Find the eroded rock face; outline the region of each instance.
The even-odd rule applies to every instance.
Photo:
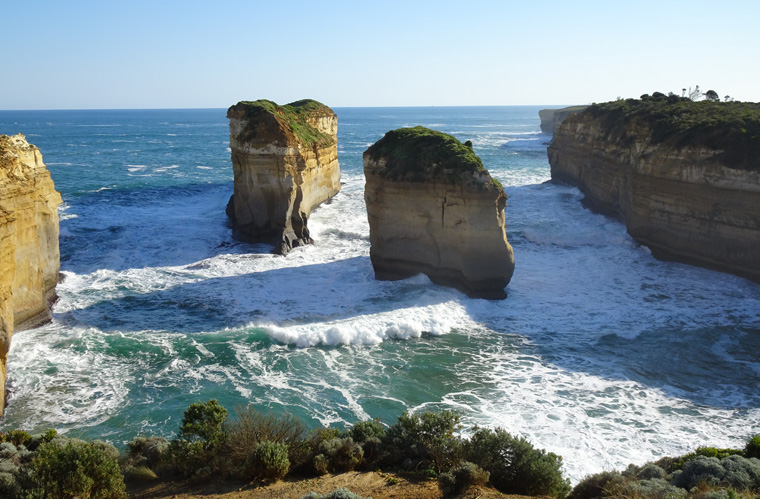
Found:
[[[548,149],[552,179],[579,187],[585,193],[585,200],[592,208],[623,221],[632,237],[652,250],[655,256],[704,266],[760,280],[760,171],[757,158],[739,158],[735,151],[709,145],[711,141],[721,142],[722,138],[690,134],[670,137],[663,130],[653,134],[653,124],[647,120],[612,116],[606,112],[591,113],[587,111],[569,118],[559,126]]]
[[[376,278],[382,280],[402,279],[423,272],[435,283],[455,287],[474,297],[501,299],[506,297],[505,287],[509,282],[514,270],[513,252],[505,233],[505,208],[507,198],[501,185],[491,177],[471,148],[462,144],[453,137],[421,127],[391,131],[364,153],[365,199],[370,226],[371,258]]]
[[[226,210],[238,238],[250,242],[266,242],[274,244],[276,252],[285,254],[294,247],[312,242],[307,225],[308,217],[313,209],[340,191],[340,173],[337,151],[337,116],[330,108],[312,100],[303,100],[281,107],[270,101],[261,100],[252,102],[241,102],[229,108],[227,115],[230,121],[230,144],[234,175],[234,192]]]
[[[55,189],[50,175],[43,162],[40,152],[35,146],[28,144],[22,134],[13,136],[0,135],[0,394],[5,394],[6,362],[13,332],[39,325],[51,319],[50,307],[55,298],[55,289],[59,273],[58,217],[57,208],[61,202],[61,196]],[[0,415],[4,409],[4,396],[0,396]]]
[[[573,106],[557,109],[544,109],[539,111],[540,125],[542,133],[547,134],[554,134],[556,127],[571,115],[581,112],[589,106],[580,105],[578,106]]]

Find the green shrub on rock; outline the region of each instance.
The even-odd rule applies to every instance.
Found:
[[[760,435],[755,435],[749,439],[745,447],[744,452],[745,457],[750,458],[760,458]]]
[[[389,452],[389,464],[402,466],[409,469],[424,469],[431,468],[437,473],[444,472],[461,460],[462,440],[453,433],[460,428],[460,417],[450,411],[444,410],[438,413],[430,412],[425,412],[418,414],[403,413],[395,424],[389,428],[383,441]]]
[[[126,497],[124,481],[117,461],[114,457],[115,448],[108,448],[108,444],[100,443],[89,443],[76,439],[63,439],[59,437],[39,448],[30,466],[31,497],[43,497],[53,499],[75,498],[84,499],[120,499]]]
[[[556,497],[565,497],[570,491],[569,481],[563,478],[561,472],[562,458],[556,454],[537,449],[525,438],[512,436],[500,427],[495,430],[485,429],[477,429],[466,446],[468,460],[478,465],[483,469],[489,472],[491,484],[503,493],[527,495],[550,495]]]
[[[169,450],[171,463],[177,471],[186,476],[210,474],[216,467],[216,452],[226,440],[226,434],[223,430],[223,425],[228,415],[227,410],[220,405],[217,400],[212,399],[205,403],[198,402],[190,405],[184,414],[178,437],[170,443]]]
[[[250,455],[248,462],[248,467],[252,478],[270,481],[275,481],[283,478],[288,472],[290,465],[288,458],[288,448],[287,444],[264,441],[257,445]]]
[[[623,478],[620,472],[616,471],[604,471],[584,477],[572,490],[569,496],[570,499],[597,499],[603,497],[606,490],[611,489],[614,484],[623,482]]]
[[[489,473],[473,463],[469,462],[463,462],[448,472],[443,473],[439,475],[438,480],[439,487],[445,495],[457,494],[472,486],[483,486],[487,484],[489,480]]]

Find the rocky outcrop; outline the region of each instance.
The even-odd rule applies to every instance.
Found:
[[[735,103],[685,102],[675,96],[661,102],[629,100],[593,106],[583,113],[569,118],[558,128],[548,149],[552,179],[577,186],[585,193],[585,201],[594,209],[622,220],[633,238],[651,249],[655,256],[704,266],[760,280],[760,131],[760,106],[754,103],[747,114]]]
[[[265,100],[241,102],[229,108],[230,144],[234,176],[234,193],[226,209],[237,238],[251,242],[268,242],[275,245],[275,251],[282,254],[299,245],[311,243],[307,223],[311,210],[340,191],[340,173],[337,151],[337,116],[329,107],[312,100],[304,100],[281,106]]]
[[[366,181],[365,198],[370,227],[371,259],[376,278],[382,280],[402,279],[420,273],[426,274],[433,282],[461,289],[471,296],[498,299],[506,298],[505,288],[514,272],[513,253],[505,234],[505,208],[507,198],[500,183],[492,178],[474,153],[470,142],[463,144],[451,136],[421,127],[393,130],[365,151],[363,158]]]
[[[6,361],[14,331],[37,326],[51,319],[50,306],[55,299],[55,289],[59,273],[58,217],[57,208],[61,202],[60,194],[55,190],[52,179],[43,162],[40,152],[35,146],[28,144],[22,134],[11,137],[0,134],[0,394],[5,393]],[[0,415],[4,409],[4,397],[0,397]]]
[[[570,116],[576,114],[584,110],[589,106],[583,105],[579,105],[558,109],[544,109],[539,111],[540,124],[541,132],[545,134],[554,134],[557,126]]]

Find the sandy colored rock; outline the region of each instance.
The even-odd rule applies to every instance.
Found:
[[[15,136],[0,135],[0,393],[5,393],[6,366],[7,356],[14,331],[37,326],[51,319],[50,306],[55,299],[55,289],[59,273],[58,217],[57,208],[61,202],[60,194],[55,190],[50,174],[43,163],[41,153],[35,146],[28,144],[24,136],[20,134]],[[0,415],[4,409],[4,397],[0,397]]]
[[[584,110],[589,106],[583,105],[579,105],[556,109],[544,109],[539,111],[540,127],[543,134],[554,134],[557,126],[570,116],[576,114]]]
[[[739,158],[735,151],[708,145],[723,142],[718,129],[710,137],[687,129],[673,138],[661,131],[656,134],[652,123],[631,113],[629,118],[601,111],[594,113],[587,111],[569,118],[559,126],[548,149],[552,179],[579,187],[586,197],[584,201],[594,209],[624,221],[629,233],[636,241],[649,247],[655,256],[704,266],[760,280],[760,171],[757,158]],[[729,139],[728,147],[738,142]]]
[[[274,244],[276,252],[285,254],[294,247],[312,242],[307,225],[308,217],[313,209],[340,191],[340,173],[337,151],[337,116],[330,108],[312,100],[302,100],[281,107],[270,101],[261,100],[252,102],[241,102],[229,108],[230,144],[234,176],[234,192],[226,210],[238,238],[250,242],[266,242]]]
[[[422,272],[434,282],[460,289],[472,296],[499,299],[506,298],[505,286],[509,283],[514,270],[513,252],[505,233],[505,209],[507,198],[501,185],[491,177],[471,148],[448,135],[421,127],[391,131],[364,153],[365,199],[370,226],[371,258],[376,278],[383,280],[403,279]]]

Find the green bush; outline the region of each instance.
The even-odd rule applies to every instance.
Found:
[[[296,468],[301,466],[309,459],[307,445],[305,441],[306,427],[300,420],[289,414],[282,416],[277,416],[262,414],[249,405],[248,407],[235,409],[235,417],[232,421],[225,424],[224,428],[227,438],[224,453],[229,459],[233,474],[239,475],[244,474],[247,461],[254,449],[262,442],[284,443],[288,449],[288,457],[291,467]]]
[[[487,484],[489,480],[489,473],[473,463],[469,462],[463,462],[448,472],[443,473],[438,476],[438,482],[440,490],[446,495],[457,494],[472,486],[483,486]]]
[[[387,432],[385,427],[381,423],[379,419],[361,421],[354,424],[347,433],[356,443],[362,444],[367,441],[374,438],[383,439]]]
[[[209,474],[218,467],[217,458],[217,451],[226,442],[226,434],[223,430],[223,425],[228,415],[227,410],[220,405],[217,400],[212,399],[205,403],[200,402],[192,404],[186,409],[179,432],[178,438],[172,441],[169,446],[170,460],[176,471],[186,476]]]
[[[284,477],[288,472],[290,465],[288,458],[288,448],[287,444],[267,441],[263,441],[256,446],[249,457],[248,466],[252,478],[270,481],[275,481]]]
[[[744,452],[745,457],[750,458],[760,458],[760,435],[755,435],[749,439],[745,447]]]
[[[687,497],[687,491],[673,485],[661,478],[649,479],[629,482],[610,497],[625,497],[655,499],[681,499]]]
[[[389,450],[388,463],[393,466],[400,465],[405,468],[418,470],[430,468],[439,473],[446,471],[461,460],[462,452],[462,440],[453,433],[460,428],[460,417],[452,412],[444,410],[438,413],[426,412],[418,414],[403,413],[395,424],[389,428],[383,441],[384,446]]]
[[[302,497],[302,499],[373,499],[370,497],[366,497],[360,496],[352,492],[347,488],[342,488],[326,494],[319,494],[315,492],[310,492]]]
[[[167,457],[169,448],[169,443],[165,438],[155,436],[150,437],[138,436],[127,443],[128,451],[129,464],[134,467],[147,467],[155,471],[161,467]]]
[[[335,473],[351,471],[357,468],[362,462],[364,453],[362,447],[354,442],[351,437],[336,437],[322,442],[319,449],[320,455],[325,456],[327,463],[328,471]]]
[[[75,439],[64,439],[58,438],[41,446],[30,466],[31,490],[28,494],[32,497],[42,497],[52,499],[66,499],[70,498],[89,499],[120,499],[126,497],[124,481],[117,461],[113,456],[115,449],[106,449],[106,444],[89,443]]]
[[[605,471],[584,477],[572,490],[569,496],[570,499],[595,499],[603,497],[606,490],[610,489],[612,484],[618,483],[622,481],[622,475],[617,471]]]
[[[466,446],[468,459],[490,473],[491,483],[503,493],[527,495],[550,495],[556,497],[565,497],[570,491],[569,481],[563,478],[561,472],[562,458],[555,454],[534,448],[530,442],[521,437],[514,437],[500,427],[495,430],[485,429],[477,429]]]

